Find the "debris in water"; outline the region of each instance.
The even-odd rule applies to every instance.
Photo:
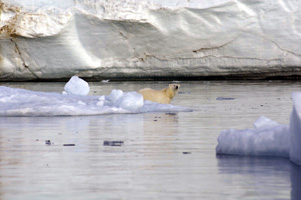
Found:
[[[63,146],[75,146],[75,144],[63,144]]]
[[[216,100],[234,100],[236,98],[228,97],[217,97]]]
[[[178,94],[190,94],[192,92],[187,92],[179,91]]]
[[[47,145],[51,145],[51,140],[45,140],[45,144]]]
[[[103,145],[106,146],[121,146],[125,143],[122,141],[104,141]]]
[[[176,113],[166,113],[166,115],[176,115]]]

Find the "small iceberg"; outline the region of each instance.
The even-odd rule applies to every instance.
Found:
[[[64,94],[81,95],[88,95],[90,88],[88,83],[82,79],[76,76],[73,76],[66,84],[64,87],[63,95]]]
[[[221,132],[218,138],[218,144],[215,151],[219,154],[245,155],[262,156],[274,156],[289,157],[289,142],[290,144],[289,135],[289,126],[280,124],[265,117],[261,117],[255,121],[254,125],[254,129],[238,130],[233,129],[225,130]]]
[[[244,155],[261,156],[277,156],[286,157],[296,164],[301,166],[301,92],[296,92],[292,94],[293,104],[293,110],[290,119],[290,124],[288,125],[280,124],[268,118],[262,116],[254,122],[254,129],[237,130],[233,129],[225,130],[221,132],[218,138],[218,144],[216,148],[216,153],[219,154]]]

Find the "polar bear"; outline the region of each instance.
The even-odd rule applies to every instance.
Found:
[[[149,88],[145,88],[138,91],[138,93],[142,94],[145,101],[146,100],[147,100],[160,103],[163,104],[169,104],[178,91],[180,86],[179,84],[169,84],[169,87],[161,90],[156,90]]]

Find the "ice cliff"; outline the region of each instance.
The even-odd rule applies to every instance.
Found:
[[[251,1],[243,0],[145,0],[141,1],[137,0],[83,0],[53,0],[49,1],[39,0],[0,0],[0,7],[1,20],[0,27],[0,80],[24,80],[69,78],[73,75],[78,75],[82,77],[92,77],[102,79],[164,77],[196,77],[213,76],[220,77],[227,76],[257,78],[273,76],[300,75],[301,57],[301,1],[277,0],[255,0]]]

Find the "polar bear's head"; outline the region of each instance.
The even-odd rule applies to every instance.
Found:
[[[170,100],[173,99],[173,98],[177,93],[179,89],[180,85],[178,84],[169,84],[169,87],[165,89],[164,90],[167,96]]]
[[[169,84],[169,88],[174,92],[177,93],[179,89],[180,85],[181,84]]]

